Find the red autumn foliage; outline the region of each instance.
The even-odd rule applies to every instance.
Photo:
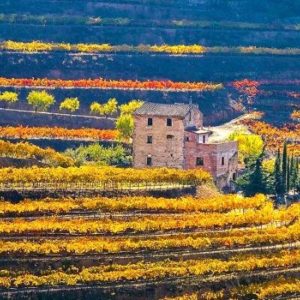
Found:
[[[118,134],[117,130],[105,130],[89,128],[75,129],[69,129],[58,127],[25,127],[21,126],[17,127],[6,127],[0,127],[0,138],[11,138],[24,139],[37,138],[52,139],[77,140],[92,140],[96,141],[105,140],[115,140]]]
[[[101,78],[97,79],[90,79],[68,80],[56,79],[38,78],[34,79],[26,78],[8,78],[0,77],[0,86],[11,87],[31,87],[54,88],[84,88],[107,89],[141,90],[154,90],[191,91],[213,91],[222,88],[221,84],[208,83],[202,82],[175,82],[168,80],[163,81],[151,80],[146,81],[130,80],[109,80]]]

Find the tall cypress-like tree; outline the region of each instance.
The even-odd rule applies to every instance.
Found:
[[[275,191],[277,195],[281,195],[284,194],[283,183],[282,169],[281,156],[280,150],[278,149],[276,158],[275,163],[275,175],[274,173],[275,181]]]
[[[263,153],[260,157],[258,157],[255,163],[255,168],[253,172],[250,176],[249,179],[249,183],[247,193],[250,196],[254,195],[258,193],[266,193],[266,185],[262,168]]]
[[[295,192],[297,181],[297,175],[296,162],[294,157],[293,154],[290,160],[290,189],[294,190]]]
[[[300,192],[300,169],[299,171],[300,158],[297,158],[295,161],[296,165],[295,167],[296,177],[296,181],[295,188],[297,192]]]
[[[287,144],[288,143],[284,142],[283,152],[282,159],[282,173],[283,189],[283,193],[289,192],[288,191],[287,183],[288,173],[288,159],[287,148]]]
[[[287,176],[286,191],[289,192],[291,188],[291,180],[290,182],[292,169],[291,163],[291,159],[288,155],[287,157]]]

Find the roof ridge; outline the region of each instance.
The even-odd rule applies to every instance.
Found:
[[[143,102],[145,103],[140,107],[140,108],[136,110],[135,115],[151,115],[168,116],[172,116],[185,117],[189,111],[193,108],[198,108],[196,105],[183,103],[171,103],[173,104],[167,103]]]

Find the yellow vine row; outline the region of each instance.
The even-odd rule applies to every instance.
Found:
[[[36,159],[52,165],[57,166],[68,167],[74,165],[74,161],[70,158],[61,154],[50,148],[44,149],[34,145],[26,142],[14,143],[9,142],[0,140],[0,156],[3,157],[15,158],[24,159]]]
[[[0,185],[7,185],[13,187],[16,185],[25,185],[29,187],[33,187],[40,183],[43,184],[55,184],[62,188],[66,188],[69,185],[83,184],[85,186],[100,183],[111,185],[119,183],[173,183],[198,184],[211,181],[211,175],[207,172],[201,169],[189,170],[183,170],[163,168],[140,169],[126,168],[104,167],[84,166],[79,168],[75,167],[65,168],[29,168],[25,169],[7,168],[0,169]]]
[[[36,275],[29,273],[18,275],[9,270],[3,270],[0,279],[0,287],[39,286],[74,285],[82,283],[93,283],[127,281],[146,280],[170,278],[188,276],[193,276],[216,275],[231,272],[249,272],[255,270],[262,270],[276,268],[285,268],[299,265],[300,261],[300,251],[284,251],[270,255],[238,255],[233,257],[228,260],[216,259],[203,259],[197,260],[175,261],[166,260],[157,262],[142,262],[125,265],[108,265],[91,267],[80,270],[74,268],[68,273],[61,270],[51,271],[46,274]]]
[[[257,297],[254,299],[272,299],[277,296],[282,296],[291,294],[300,293],[300,280],[296,278],[289,278],[281,277],[276,279],[275,279],[256,284],[243,285],[237,288],[233,288],[228,290],[223,289],[223,290],[216,292],[211,291],[204,293],[194,293],[194,295],[200,299],[214,300],[227,299],[230,297],[230,299],[236,299],[242,297]],[[177,300],[182,298],[173,298]],[[171,300],[171,298],[168,299]]]
[[[258,47],[254,46],[242,47],[207,47],[199,44],[187,45],[180,44],[174,45],[162,44],[164,45],[144,45],[142,44],[137,46],[127,45],[111,45],[106,43],[100,44],[88,44],[80,43],[76,44],[64,43],[50,43],[38,41],[24,42],[17,42],[9,40],[0,43],[0,50],[10,51],[27,52],[33,53],[36,52],[46,52],[57,51],[93,53],[129,52],[154,53],[162,53],[179,55],[186,54],[222,53],[260,54],[285,55],[300,55],[300,48],[287,48],[283,49],[266,47]]]
[[[98,220],[89,220],[82,218],[75,218],[68,220],[64,220],[57,217],[41,218],[32,221],[15,218],[13,221],[0,221],[0,234],[6,234],[43,233],[51,232],[66,233],[109,233],[114,234],[123,233],[127,231],[142,232],[147,232],[164,230],[185,229],[194,229],[201,228],[205,229],[216,228],[225,228],[231,226],[239,227],[251,225],[258,225],[267,224],[273,222],[291,222],[296,220],[300,214],[300,204],[295,204],[285,210],[274,210],[272,204],[267,204],[261,210],[249,209],[244,213],[240,211],[231,211],[227,213],[201,213],[185,214],[173,216],[163,215],[158,215],[143,217],[133,217],[128,220],[113,220],[110,218],[106,218]]]
[[[236,195],[221,195],[207,199],[202,199],[190,197],[175,198],[171,199],[166,198],[142,197],[102,198],[64,198],[54,199],[48,198],[41,200],[33,200],[27,199],[18,203],[12,203],[5,201],[0,201],[0,215],[35,215],[49,213],[53,214],[70,213],[73,211],[97,211],[105,213],[116,212],[144,211],[159,212],[225,212],[236,209],[236,210],[257,209],[270,202],[265,195],[260,194],[249,198]]]
[[[299,120],[300,122],[300,110],[294,110],[291,115],[291,118],[297,120]]]
[[[111,238],[107,237],[99,238],[75,238],[66,240],[58,239],[54,240],[26,241],[0,241],[0,254],[19,254],[23,255],[32,254],[36,255],[63,254],[91,254],[127,252],[132,252],[144,250],[149,251],[159,250],[184,249],[210,250],[224,247],[228,249],[245,246],[256,246],[280,244],[296,242],[300,240],[300,221],[288,227],[272,227],[261,229],[255,228],[245,229],[234,229],[228,232],[216,233],[210,235],[200,233],[185,235],[175,234],[177,235],[162,237],[160,236],[146,237],[142,239],[137,239],[133,237],[117,238]]]

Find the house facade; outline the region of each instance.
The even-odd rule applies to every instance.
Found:
[[[229,186],[231,181],[235,179],[237,173],[238,159],[237,155],[238,151],[236,142],[209,143],[209,137],[213,133],[203,127],[203,116],[197,105],[177,104],[162,104],[146,102],[134,113],[135,127],[133,137],[133,163],[135,168],[160,167],[165,167],[185,169],[202,168],[210,172],[214,178],[217,185],[221,188]]]

